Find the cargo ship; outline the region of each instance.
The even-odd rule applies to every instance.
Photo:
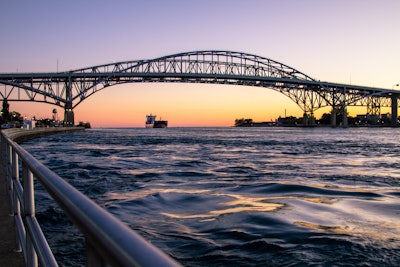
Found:
[[[168,125],[168,121],[162,120],[156,120],[156,116],[151,114],[150,115],[146,115],[146,122],[145,127],[148,128],[166,128]]]

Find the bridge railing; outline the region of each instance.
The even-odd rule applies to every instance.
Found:
[[[86,243],[86,266],[180,266],[176,262],[144,239],[119,220],[99,206],[41,163],[14,141],[2,130],[1,135],[1,161],[3,170],[8,187],[11,207],[11,212],[15,219],[16,230],[16,249],[23,252],[26,266],[54,266],[59,266],[35,216],[34,182],[36,178],[84,235]]]

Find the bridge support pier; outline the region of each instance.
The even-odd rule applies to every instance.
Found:
[[[336,122],[337,124],[336,120],[336,116],[337,116],[336,112],[336,108],[334,107],[332,108],[331,117],[331,125],[332,127],[336,127]]]
[[[313,127],[316,126],[314,114],[312,111],[310,114],[307,114],[306,111],[303,115],[303,126],[309,126]]]
[[[346,108],[346,106],[343,106],[339,109],[335,107],[332,107],[331,116],[331,126],[336,128],[337,124],[338,114],[339,116],[341,115],[342,120],[340,124],[342,128],[343,127],[348,127],[348,116]],[[340,119],[339,120],[340,122]]]
[[[316,125],[314,114],[315,113],[311,113],[310,121],[310,125],[313,127],[317,126]]]
[[[67,104],[65,107],[64,114],[64,126],[69,127],[73,127],[75,123],[74,122],[74,113],[72,107],[69,106],[72,106]]]
[[[348,118],[347,111],[345,106],[343,106],[342,109],[342,127],[348,127]]]
[[[303,117],[303,126],[308,126],[308,116],[306,112],[304,112]]]
[[[391,99],[391,126],[395,127],[399,126],[397,120],[398,122],[398,99],[399,95],[397,94],[392,94]]]

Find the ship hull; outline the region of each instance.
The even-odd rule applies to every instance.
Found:
[[[168,122],[166,121],[155,121],[154,126],[153,124],[153,128],[167,128],[168,124]]]

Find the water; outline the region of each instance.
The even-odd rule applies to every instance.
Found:
[[[69,134],[48,136],[23,143],[24,147],[58,174],[127,224],[141,235],[185,266],[398,266],[400,262],[400,164],[399,129],[383,128],[332,129],[278,128],[169,128],[165,129],[94,129]],[[62,212],[37,185],[37,216],[61,265],[70,266],[85,265],[83,238],[66,218]]]

